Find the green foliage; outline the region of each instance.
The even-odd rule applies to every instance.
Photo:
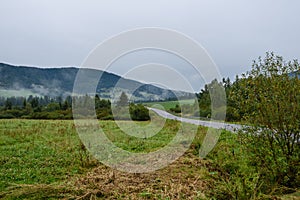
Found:
[[[198,95],[198,100],[200,112],[200,117],[206,117],[210,118],[211,116],[211,99],[209,94],[209,90],[208,89],[209,85],[205,85],[204,89],[202,89],[200,93]]]
[[[279,143],[274,140],[267,137],[267,135],[271,135],[273,134],[271,130],[266,130],[256,129],[253,127],[247,129],[248,134],[243,133],[239,133],[240,140],[243,145],[246,149],[248,154],[248,159],[251,164],[261,176],[260,178],[264,183],[263,188],[264,192],[268,193],[273,190],[279,193],[285,193],[294,190],[291,188],[297,188],[300,182],[300,176],[299,172],[300,168],[299,157],[299,151],[293,153],[293,157],[291,157],[287,161],[287,156],[281,148]],[[258,133],[260,135],[254,135]]]
[[[96,114],[98,119],[105,120],[110,120],[114,119],[112,113],[111,104],[110,100],[100,99],[99,95],[96,95],[95,98],[86,95],[84,96],[73,97],[73,99],[69,96],[64,100],[60,97],[53,99],[46,96],[44,97],[37,97],[29,96],[28,99],[23,97],[19,97],[7,98],[5,102],[7,102],[0,111],[0,119],[22,118],[25,119],[73,119],[72,106],[72,101],[76,102],[77,109],[81,109],[79,113],[83,115],[88,114],[94,112],[94,108],[96,110]],[[150,119],[148,109],[141,105],[137,105],[131,104],[129,110],[128,103],[128,99],[125,93],[122,93],[120,102],[122,102],[118,105],[119,113],[129,113],[130,111],[130,115],[126,115],[119,114],[115,119],[130,119],[131,114],[131,120],[139,120],[144,121]],[[119,106],[124,104],[128,105],[122,108]],[[95,107],[92,106],[94,103]]]
[[[176,104],[175,108],[171,108],[170,111],[176,113],[181,113],[181,107],[178,105],[180,104]]]
[[[100,99],[99,95],[96,95],[95,98],[95,107],[96,111],[98,109],[109,108],[111,107],[111,103],[110,100]]]
[[[261,178],[261,174],[256,169],[252,162],[249,158],[249,154],[248,150],[240,140],[238,135],[225,131],[223,131],[217,145],[214,149],[209,155],[209,158],[213,160],[212,167],[211,178],[213,178],[212,188],[210,192],[211,196],[217,199],[239,199],[243,200],[254,199],[263,199],[263,194],[269,192],[264,190],[265,189],[261,186],[266,185]]]
[[[239,122],[241,120],[241,116],[238,109],[237,110],[234,106],[230,105],[227,104],[226,109],[226,121],[231,122]]]
[[[231,85],[229,78],[223,80],[223,82],[219,82],[215,79],[211,81],[211,83],[205,85],[203,89],[197,94],[197,101],[193,100],[188,104],[175,104],[170,110],[171,112],[178,113],[182,113],[183,116],[189,116],[207,118],[211,118],[216,120],[220,120],[225,119],[226,107],[226,95]],[[212,110],[214,111],[212,114]]]
[[[7,110],[11,110],[12,108],[12,102],[10,100],[6,100],[5,104],[5,108],[3,109]]]
[[[253,199],[276,199],[275,196],[295,192],[295,189],[284,187],[280,185],[276,178],[276,170],[284,171],[285,165],[283,160],[280,162],[275,163],[273,159],[272,152],[264,141],[258,140],[255,142],[251,135],[247,140],[244,135],[231,133],[226,131],[223,131],[217,145],[214,149],[208,156],[211,162],[210,171],[210,177],[213,180],[210,184],[211,189],[208,193],[212,197],[218,199],[240,199],[244,200]],[[258,166],[258,163],[264,163],[264,166]],[[298,175],[298,181],[299,179],[299,173]]]
[[[217,199],[273,199],[275,195],[295,192],[300,183],[300,137],[299,133],[300,127],[300,94],[299,65],[297,61],[285,62],[280,56],[276,56],[272,53],[267,53],[266,58],[260,58],[254,62],[252,70],[240,78],[237,77],[235,82],[226,87],[227,99],[227,113],[226,120],[230,121],[232,120],[237,121],[242,120],[249,125],[239,132],[237,135],[226,132],[222,134],[217,146],[208,157],[213,160],[212,177],[215,180],[212,185],[211,196]]]
[[[34,97],[30,95],[28,98],[22,97],[12,97],[6,98],[6,102],[10,102],[11,105],[9,110],[5,105],[2,110],[0,106],[0,118],[16,118],[37,119],[72,119],[71,100],[71,96],[67,96],[63,104],[61,104],[62,98],[58,97],[54,98],[49,98],[48,96],[40,97]],[[3,102],[3,97],[1,97],[0,104],[2,100]]]
[[[113,116],[114,119],[119,120],[129,120],[142,121],[146,121],[150,119],[149,112],[149,110],[141,104],[137,104],[131,103],[129,105],[129,101],[127,95],[126,96],[125,92],[122,92],[120,97],[116,104],[112,109],[114,109]]]
[[[59,103],[51,102],[53,103],[49,103],[45,108],[45,111],[50,112],[57,111],[55,110],[60,110],[60,108]]]
[[[251,126],[241,133],[249,152],[252,156],[251,159],[267,183],[272,185],[277,184],[287,187],[296,188],[300,183],[299,177],[300,165],[300,105],[300,81],[297,76],[290,77],[291,72],[299,71],[300,67],[297,61],[289,62],[285,62],[282,57],[276,56],[272,53],[268,53],[264,59],[260,58],[256,61],[254,61],[252,69],[240,79],[236,83],[232,91],[232,98],[236,103],[236,105],[243,117]]]
[[[130,104],[129,110],[130,114],[132,120],[143,121],[151,120],[150,119],[149,112],[150,111],[141,104],[136,105],[134,104]]]
[[[129,106],[117,107],[119,106],[112,108],[115,109],[113,113],[113,119],[118,120],[129,120],[142,121],[146,121],[150,119],[149,110],[141,104],[136,105],[136,104],[131,103]]]
[[[31,99],[30,103],[32,108],[35,108],[39,106],[39,101],[38,97],[35,97]]]

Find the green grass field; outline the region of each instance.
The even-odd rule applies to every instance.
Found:
[[[12,183],[15,184],[27,184],[42,183],[47,184],[62,180],[71,175],[84,172],[84,163],[82,157],[84,153],[80,148],[80,141],[75,131],[72,121],[54,121],[32,120],[0,120],[0,149],[1,153],[0,158],[1,165],[0,166],[0,189],[3,190]]]
[[[226,169],[236,168],[241,165],[245,155],[240,147],[236,142],[236,135],[224,131],[217,145],[205,160],[198,157],[198,152],[207,129],[203,127],[197,127],[197,133],[188,151],[173,163],[166,167],[151,173],[137,174],[117,171],[100,163],[90,155],[80,140],[73,121],[69,120],[14,120],[0,120],[0,199],[212,199],[216,193],[229,192],[245,192],[240,188],[244,186],[238,181],[242,179],[238,176],[232,181],[220,179],[223,172],[221,166]],[[99,121],[99,125],[104,131],[107,137],[117,146],[130,152],[150,152],[158,150],[170,142],[181,127],[179,122],[167,120],[162,129],[155,135],[151,137],[138,138],[128,135],[121,131],[115,121]],[[149,127],[149,122],[135,122],[145,132],[155,130],[155,126],[160,126],[163,120],[156,116],[158,122]],[[121,125],[130,130],[131,126],[128,121],[120,121]],[[299,192],[288,196],[283,199],[298,199]],[[232,149],[235,149],[235,156],[232,160]],[[196,128],[192,125],[187,125],[188,128]]]
[[[177,172],[166,178],[166,170],[170,170],[169,167],[154,173],[146,175],[145,181],[135,174],[122,173],[104,166],[92,157],[81,142],[76,131],[73,121],[69,120],[23,120],[14,119],[10,120],[0,120],[0,149],[1,153],[0,158],[0,198],[9,199],[16,199],[67,198],[77,198],[86,194],[103,197],[103,199],[132,195],[132,198],[141,198],[150,196],[160,192],[162,196],[167,197],[172,194],[168,191],[162,191],[165,184],[171,186],[172,182],[169,177],[187,176],[186,175],[192,176],[194,180],[203,173],[204,168],[192,167],[188,165],[184,166],[182,162],[201,162],[196,156],[189,155],[188,158],[181,159],[179,163],[170,168]],[[104,131],[109,139],[116,145],[126,150],[134,152],[149,152],[154,151],[168,144],[173,138],[180,127],[178,122],[168,120],[161,131],[154,136],[147,139],[143,138],[137,138],[124,134],[118,127],[114,121],[99,121],[100,126]],[[116,174],[117,179],[129,179],[120,186],[110,185],[103,194],[94,194],[95,187],[91,184],[86,183],[89,179],[93,179],[101,175],[105,180],[111,172]],[[160,180],[155,187],[146,186],[145,183],[150,177],[155,177]],[[131,195],[130,183],[131,179],[135,179],[139,180],[136,186],[137,191]],[[155,125],[148,126],[149,122],[134,122],[145,129],[153,129]],[[201,140],[206,129],[201,127],[195,140]],[[127,124],[129,129],[130,124],[123,120],[123,126]],[[203,195],[199,188],[198,195]],[[116,188],[119,192],[112,193]],[[74,186],[75,182],[79,187]],[[95,174],[91,177],[90,173]],[[180,165],[181,169],[176,167]],[[183,179],[178,181],[187,181]],[[153,192],[149,195],[150,190]]]

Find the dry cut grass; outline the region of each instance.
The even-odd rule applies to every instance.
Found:
[[[132,174],[115,170],[102,165],[94,169],[82,177],[77,178],[75,181],[75,187],[82,191],[84,194],[80,196],[75,196],[79,199],[95,199],[99,198],[108,199],[205,199],[204,191],[208,189],[208,179],[207,162],[199,158],[191,153],[187,153],[169,166],[163,169],[151,173],[141,174]]]
[[[166,168],[151,173],[139,174],[128,173],[118,171],[104,165],[100,164],[84,175],[80,175],[70,178],[63,182],[51,184],[18,184],[12,185],[9,191],[0,195],[3,199],[39,199],[43,198],[54,199],[76,199],[80,200],[97,199],[206,199],[205,191],[209,189],[210,182],[208,168],[210,162],[201,159],[190,152],[188,152]]]

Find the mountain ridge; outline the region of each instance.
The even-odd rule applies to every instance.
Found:
[[[190,94],[188,92],[167,90],[150,84],[143,83],[133,80],[124,78],[118,75],[112,73],[90,68],[64,67],[54,67],[44,68],[24,66],[17,66],[10,64],[0,63],[0,90],[5,91],[13,90],[18,91],[27,91],[30,93],[43,96],[45,95],[52,96],[65,96],[70,95],[73,91],[74,81],[79,70],[87,71],[92,74],[102,73],[101,79],[98,84],[95,92],[103,98],[111,98],[113,90],[114,89],[116,93],[120,93],[122,91],[132,95],[133,100],[137,101],[156,100],[161,100],[171,98],[176,98],[176,96],[185,96]],[[117,89],[114,87],[119,82],[123,83],[118,85]]]

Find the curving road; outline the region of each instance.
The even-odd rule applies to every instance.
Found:
[[[179,117],[171,114],[163,110],[148,107],[149,110],[151,110],[159,115],[164,118],[169,119],[175,120],[192,124],[197,125],[219,129],[223,129],[234,132],[235,132],[243,127],[241,125],[225,123],[221,122],[212,121],[208,121],[193,119]]]

